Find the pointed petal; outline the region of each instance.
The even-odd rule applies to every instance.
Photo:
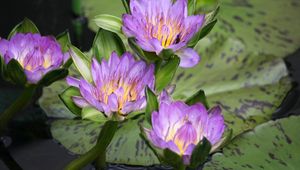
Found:
[[[83,108],[91,105],[83,98],[79,96],[73,96],[72,99],[73,101],[78,107]]]
[[[180,67],[189,68],[189,67],[193,67],[199,63],[200,59],[200,57],[196,51],[191,48],[187,48],[176,52],[176,53],[180,58]]]
[[[66,79],[67,84],[71,86],[73,86],[79,88],[80,80],[76,78],[70,76],[69,75]]]

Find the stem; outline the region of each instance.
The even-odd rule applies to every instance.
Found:
[[[0,133],[1,135],[3,131],[15,114],[23,109],[30,103],[31,99],[34,95],[35,91],[37,87],[36,85],[30,85],[24,89],[21,95],[17,98],[15,102],[10,105],[0,116]]]
[[[69,164],[65,168],[65,170],[79,170],[86,166],[88,164],[95,160],[97,157],[97,161],[96,163],[97,169],[101,169],[101,170],[105,169],[106,165],[105,161],[106,159],[106,149],[110,143],[118,127],[118,122],[116,121],[107,121],[104,125],[99,135],[99,137],[95,146],[90,150],[86,153],[82,155],[78,158],[74,160]]]
[[[101,152],[96,159],[95,164],[97,170],[105,170],[106,168],[106,152]]]

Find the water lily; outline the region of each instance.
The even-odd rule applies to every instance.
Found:
[[[143,61],[135,61],[134,57],[129,53],[124,53],[120,58],[114,51],[108,61],[102,60],[100,64],[94,57],[91,64],[92,83],[82,78],[78,79],[71,77],[67,77],[67,83],[72,86],[79,88],[81,96],[74,96],[73,100],[75,104],[82,108],[91,106],[104,113],[107,117],[111,117],[115,112],[120,117],[125,117],[129,112],[138,111],[144,108],[146,104],[145,93],[144,91],[147,86],[153,89],[154,87],[154,65],[148,65]]]
[[[162,149],[166,149],[167,148],[176,153],[182,157],[187,166],[190,162],[190,158],[194,148],[204,137],[209,140],[212,146],[216,145],[221,139],[225,128],[224,119],[221,113],[221,108],[217,106],[207,111],[205,107],[200,103],[195,104],[190,106],[180,101],[171,102],[161,102],[160,104],[159,111],[154,111],[152,114],[152,129],[145,129],[147,137],[153,144],[155,146]]]
[[[140,46],[146,51],[160,53],[164,49],[171,49],[181,58],[180,65],[182,67],[193,67],[199,62],[200,58],[196,51],[191,48],[186,47],[189,41],[200,29],[204,21],[204,15],[200,15],[188,16],[187,4],[187,0],[178,0],[174,3],[170,0],[131,0],[130,3],[131,14],[123,14],[123,31],[127,37],[135,37],[139,46]]]
[[[27,33],[25,34],[21,33],[17,33],[8,40],[4,39],[0,39],[0,54],[3,58],[6,64],[7,64],[13,59],[17,61],[21,66],[23,68],[27,78],[27,81],[32,84],[36,84],[45,74],[62,66],[68,55],[64,55],[60,45],[55,39],[54,37],[50,36],[42,36],[37,33]]]

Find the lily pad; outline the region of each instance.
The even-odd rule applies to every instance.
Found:
[[[101,128],[102,124],[100,123],[87,120],[58,120],[54,122],[53,121],[51,128],[51,130],[53,137],[63,144],[63,145],[71,151],[78,154],[82,154],[89,150],[96,144]]]
[[[299,159],[300,155],[300,136],[298,130],[300,127],[299,120],[300,122],[300,116],[292,116],[292,117],[280,119],[276,121],[270,121],[261,125],[257,126],[254,130],[243,134],[232,141],[232,143],[227,146],[223,149],[223,153],[218,153],[212,156],[212,160],[205,165],[204,170],[212,170],[235,169],[298,169],[300,165]]]
[[[120,126],[107,150],[107,161],[113,163],[118,163],[136,165],[148,165],[159,164],[158,160],[151,150],[140,137],[140,129],[138,124],[144,120],[142,119],[137,119],[133,120],[129,120],[120,125]],[[83,154],[90,149],[95,145],[101,128],[101,124],[95,122],[84,120],[58,120],[53,123],[51,128],[52,136],[56,139],[71,151],[77,154]]]
[[[249,53],[246,49],[246,47],[240,40],[232,38],[226,38],[220,35],[202,39],[196,48],[203,57],[201,63],[196,67],[189,69],[179,69],[173,82],[177,86],[173,96],[176,99],[185,99],[195,93],[200,89],[204,90],[207,96],[207,99],[210,105],[218,104],[222,106],[225,119],[229,128],[233,129],[233,136],[237,135],[246,130],[250,129],[263,122],[270,120],[272,114],[279,106],[292,86],[287,76],[288,72],[282,59],[270,55]]]
[[[63,104],[58,95],[59,94],[61,93],[68,87],[65,81],[57,81],[50,86],[43,89],[43,94],[42,96],[39,100],[40,107],[44,110],[48,117],[63,118],[67,118],[71,119],[77,116],[75,115]]]
[[[300,16],[299,9],[300,11],[300,2],[293,0],[279,0],[275,1],[269,0],[222,0],[220,11],[218,15],[218,21],[219,21],[214,29],[212,34],[217,33],[221,33],[225,34],[229,37],[235,36],[242,41],[246,45],[248,50],[252,52],[270,54],[279,57],[284,57],[298,49],[300,41],[300,20],[298,19]]]

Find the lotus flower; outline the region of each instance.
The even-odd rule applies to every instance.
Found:
[[[19,63],[23,68],[29,83],[36,84],[45,74],[62,66],[67,55],[64,55],[61,48],[59,43],[56,41],[54,37],[48,36],[42,36],[36,33],[35,34],[29,33],[24,34],[22,33],[18,33],[13,36],[10,40],[0,39],[0,53],[4,60],[6,64],[11,60],[14,59],[19,62]]]
[[[223,134],[225,128],[224,119],[221,113],[220,107],[215,107],[208,111],[207,111],[205,107],[200,103],[190,106],[186,105],[184,102],[178,101],[173,102],[161,102],[158,113],[157,111],[152,113],[152,130],[146,129],[145,130],[148,139],[157,147],[163,149],[168,148],[182,157],[186,165],[190,164],[190,159],[192,152],[195,147],[204,137],[208,139],[213,146],[219,142]]]
[[[79,88],[81,96],[77,96],[73,97],[73,100],[76,105],[82,108],[91,106],[102,112],[104,112],[107,117],[111,117],[115,113],[122,117],[131,112],[140,110],[144,108],[146,104],[145,93],[144,91],[147,86],[153,89],[154,87],[154,65],[147,66],[145,62],[141,61],[135,61],[133,57],[130,53],[125,53],[119,58],[117,54],[113,52],[108,62],[103,59],[100,65],[94,57],[92,60],[91,71],[93,82],[89,82],[84,79],[76,79],[72,77],[67,77],[67,83],[72,86]]]
[[[200,29],[204,21],[204,15],[200,15],[188,16],[187,5],[187,0],[178,0],[173,4],[171,0],[131,0],[130,3],[131,14],[123,14],[123,31],[127,37],[135,37],[139,46],[146,51],[160,53],[164,49],[171,49],[181,58],[180,65],[182,67],[193,67],[199,62],[200,58],[196,51],[190,48],[186,48],[188,42]]]

